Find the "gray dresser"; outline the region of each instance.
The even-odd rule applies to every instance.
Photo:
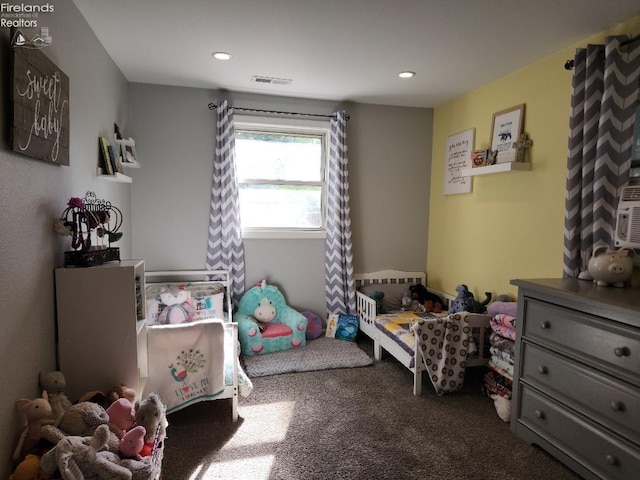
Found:
[[[640,289],[597,287],[591,282],[572,279],[547,279],[519,280],[510,282],[519,287],[515,368],[513,386],[511,428],[515,435],[546,450],[584,478],[623,479],[640,479]]]

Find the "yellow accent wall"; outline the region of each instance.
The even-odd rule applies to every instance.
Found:
[[[576,49],[591,43],[601,43],[606,36],[617,34],[636,35],[640,33],[640,17],[636,17],[598,35],[587,39],[435,108],[434,118],[427,265],[427,284],[432,287],[454,294],[456,285],[464,283],[481,300],[487,290],[496,295],[506,293],[515,298],[518,290],[508,282],[515,278],[562,277],[565,184],[572,73],[564,68],[566,60],[573,58]],[[532,170],[500,173],[473,177],[472,193],[444,195],[445,148],[447,137],[475,127],[475,149],[490,148],[492,115],[496,112],[523,103],[525,107],[524,129],[533,143],[528,155]]]

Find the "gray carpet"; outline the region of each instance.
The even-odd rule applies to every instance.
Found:
[[[373,363],[372,358],[368,355],[353,342],[324,337],[308,341],[305,347],[260,355],[248,356],[242,356],[247,375],[252,378],[285,373],[368,366]]]
[[[235,424],[230,419],[230,403],[226,400],[200,403],[169,415],[163,465],[163,480],[385,480],[446,480],[457,479],[490,480],[578,480],[577,476],[547,454],[513,436],[508,425],[499,419],[491,401],[480,394],[483,369],[469,369],[462,391],[438,397],[425,380],[421,397],[412,396],[412,373],[386,354],[382,360],[366,368],[337,369],[285,374],[254,378],[254,392],[248,398],[240,400],[239,419]],[[367,339],[358,343],[370,356],[372,348]]]

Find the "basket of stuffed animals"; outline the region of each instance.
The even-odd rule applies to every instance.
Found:
[[[167,424],[165,406],[157,394],[151,393],[147,398],[135,401],[135,393],[130,390],[124,396],[114,399],[108,395],[90,395],[73,404],[59,391],[48,393],[45,387],[42,397],[34,400],[17,400],[16,405],[26,418],[27,423],[14,452],[16,468],[13,478],[22,478],[23,472],[32,471],[33,475],[23,478],[41,478],[34,475],[42,474],[44,478],[70,480],[91,479],[107,479],[156,480],[160,478]]]

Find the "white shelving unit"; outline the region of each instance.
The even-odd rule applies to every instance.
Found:
[[[64,373],[67,384],[65,392],[73,402],[89,391],[106,391],[115,386],[123,384],[135,389],[140,395],[144,390],[148,376],[145,295],[145,269],[143,260],[125,260],[110,262],[94,267],[83,267],[57,268],[55,272],[57,309],[58,345],[58,369]]]
[[[481,175],[515,171],[527,171],[531,170],[531,164],[528,162],[508,162],[480,167],[463,169],[461,171],[462,176],[476,176]]]

